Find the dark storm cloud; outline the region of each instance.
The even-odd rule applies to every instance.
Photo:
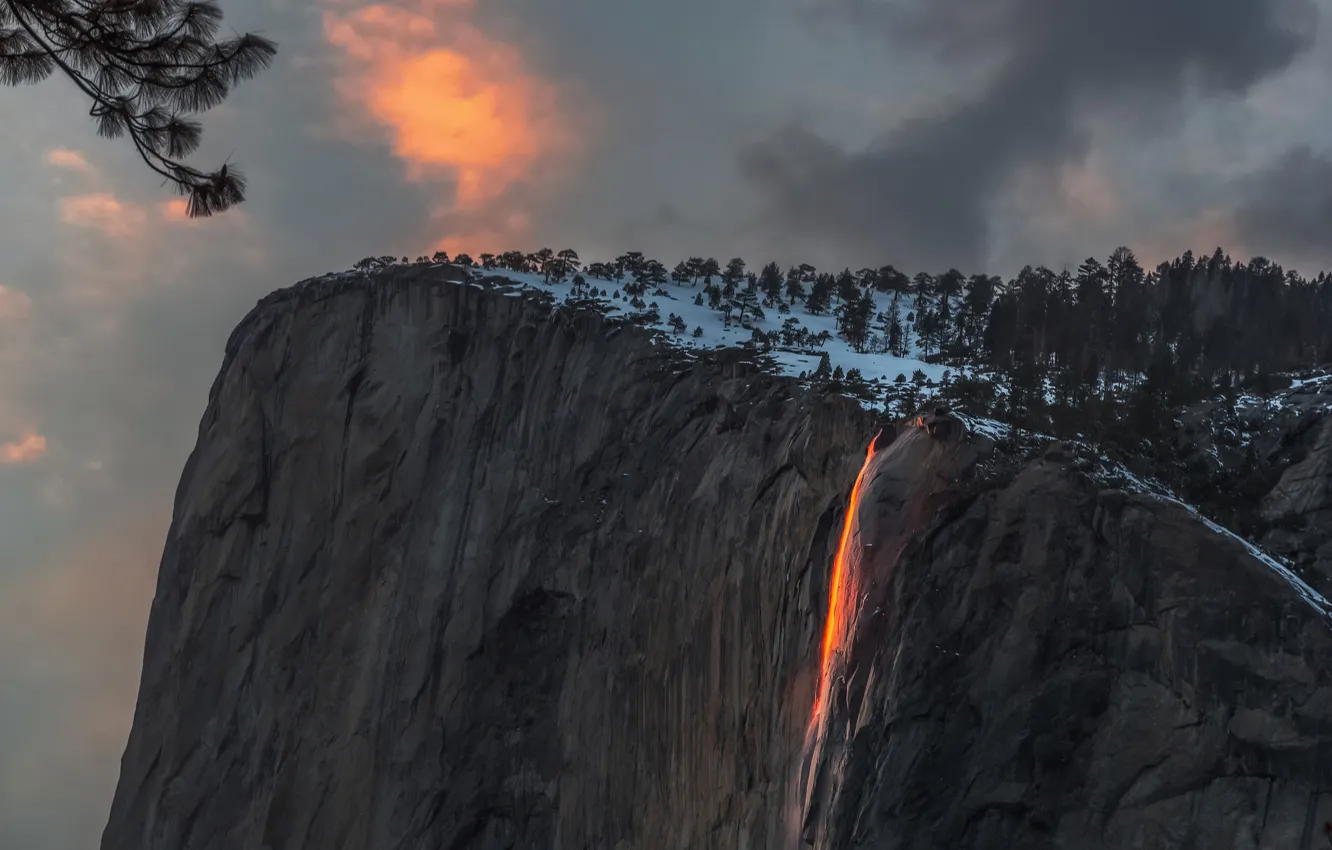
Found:
[[[899,126],[865,151],[848,152],[821,140],[815,131],[793,126],[743,153],[742,168],[768,194],[767,223],[794,238],[835,244],[864,261],[884,259],[914,267],[975,266],[986,258],[990,204],[1012,176],[1025,167],[1048,169],[1079,158],[1087,148],[1084,119],[1095,110],[1113,110],[1144,133],[1169,129],[1172,109],[1190,87],[1207,94],[1238,94],[1287,66],[1312,44],[1318,8],[1309,0],[934,0],[914,5],[874,3],[863,0],[823,0],[822,19],[850,21],[863,31],[877,30],[899,50],[906,44],[932,52],[943,68],[975,58],[995,66],[975,95]]]
[[[1237,210],[1237,227],[1254,250],[1279,259],[1287,257],[1303,262],[1332,262],[1332,156],[1304,147],[1293,150],[1250,179],[1248,195]]]

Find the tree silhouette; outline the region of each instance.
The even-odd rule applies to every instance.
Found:
[[[775,262],[769,262],[762,269],[758,276],[758,287],[764,296],[763,304],[770,307],[775,306],[781,298],[785,279],[779,265]]]
[[[236,166],[225,163],[214,172],[204,172],[180,162],[199,147],[201,124],[182,116],[209,110],[223,101],[234,85],[268,67],[276,51],[275,43],[252,33],[218,41],[215,36],[223,16],[215,0],[0,0],[0,84],[13,85],[41,82],[58,69],[93,101],[90,111],[100,136],[113,139],[127,134],[143,161],[187,198],[186,210],[189,217],[207,217],[243,201],[247,182]]]
[[[561,281],[579,271],[581,267],[581,261],[577,252],[571,248],[566,248],[556,254],[554,260],[554,274],[557,280]]]
[[[959,272],[907,274],[890,265],[838,273],[819,272],[804,263],[782,272],[773,262],[749,272],[742,257],[721,266],[715,259],[688,258],[669,273],[661,262],[636,252],[586,266],[585,276],[621,281],[632,267],[634,277],[611,297],[643,311],[645,293],[668,281],[702,280],[705,285],[688,300],[716,311],[725,327],[738,322],[752,329],[755,345],[814,353],[833,339],[828,330],[813,332],[788,312],[803,301],[802,315],[835,317],[836,334],[861,354],[884,353],[958,368],[955,379],[932,386],[920,372],[908,387],[892,390],[890,407],[906,409],[935,397],[973,415],[995,418],[1023,430],[1140,450],[1144,440],[1160,442],[1161,458],[1169,452],[1170,411],[1200,402],[1218,401],[1234,416],[1238,397],[1244,391],[1270,392],[1284,373],[1332,360],[1332,274],[1304,277],[1260,256],[1239,264],[1220,249],[1197,259],[1191,252],[1147,270],[1128,248],[1120,248],[1103,261],[1089,258],[1074,270],[1026,266],[1013,278]],[[512,260],[516,269],[538,268],[541,255],[558,262],[547,250],[535,255],[507,251],[497,262]],[[394,256],[363,260],[370,268],[398,263]],[[775,300],[779,318],[765,316]]]
[[[538,270],[543,274],[543,279],[546,284],[549,284],[552,276],[556,270],[556,256],[554,250],[547,247],[544,247],[528,257],[533,262]]]
[[[697,277],[701,278],[705,286],[710,286],[712,277],[721,275],[721,270],[718,261],[714,258],[706,258],[699,266],[697,272]]]
[[[675,266],[670,275],[671,280],[678,285],[682,286],[686,283],[691,282],[693,278],[692,268],[689,261],[681,261]]]

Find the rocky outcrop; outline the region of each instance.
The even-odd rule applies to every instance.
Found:
[[[401,270],[374,278],[311,282],[266,298],[232,337],[179,489],[150,621],[140,698],[103,847],[107,850],[329,850],[333,848],[771,848],[786,826],[780,800],[799,750],[816,673],[812,662],[836,520],[871,433],[870,417],[848,400],[807,398],[789,381],[763,376],[738,352],[691,359],[590,314],[555,314],[538,304]]]
[[[1263,542],[1274,550],[1307,567],[1322,587],[1332,587],[1332,416],[1321,412],[1303,418],[1303,427],[1291,433],[1287,446],[1293,446],[1289,464],[1282,470],[1279,480],[1260,502],[1261,515],[1272,525]]]
[[[264,299],[233,335],[181,482],[151,615],[139,701],[103,850],[346,850],[549,848],[789,850],[804,840],[822,848],[1311,848],[1332,811],[1332,685],[1327,617],[1285,578],[1180,507],[1100,484],[1080,459],[1058,448],[1031,462],[998,457],[944,414],[879,438],[854,519],[854,563],[836,650],[821,669],[829,575],[851,486],[879,423],[855,405],[762,373],[739,351],[690,356],[601,317],[441,280],[429,270],[397,269],[377,276],[310,281]]]
[[[1152,473],[1175,482],[1190,500],[1203,505],[1205,512],[1253,536],[1266,548],[1292,564],[1305,579],[1325,594],[1332,594],[1332,376],[1314,374],[1285,389],[1266,396],[1244,395],[1232,407],[1221,400],[1204,402],[1182,412],[1175,429],[1175,449],[1180,459],[1176,469],[1154,469]]]
[[[829,673],[841,689],[815,730],[803,835],[816,848],[999,850],[1009,848],[1326,848],[1332,809],[1332,642],[1327,605],[1294,579],[1251,555],[1241,542],[1202,526],[1195,514],[1174,503],[1099,486],[1072,452],[1056,446],[1013,476],[994,477],[963,492],[935,491],[940,509],[924,516],[901,507],[918,499],[922,483],[914,472],[949,448],[903,437],[875,459],[861,513],[862,572],[869,588],[856,610],[845,651]],[[942,465],[956,470],[965,453]]]

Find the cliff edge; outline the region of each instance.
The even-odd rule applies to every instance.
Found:
[[[785,826],[778,806],[816,682],[812,658],[836,521],[872,427],[869,415],[845,399],[809,400],[792,381],[757,374],[739,353],[692,359],[590,313],[554,313],[540,304],[400,270],[368,279],[306,283],[266,298],[233,335],[181,482],[150,619],[140,698],[103,847],[107,850],[413,848],[773,847]]]
[[[993,457],[988,442],[954,427],[887,429],[867,461],[866,444],[882,426],[852,401],[808,392],[793,380],[760,373],[739,351],[686,355],[624,325],[404,268],[373,276],[308,282],[265,298],[233,334],[180,485],[151,613],[141,690],[103,850],[257,850],[793,848],[1324,848],[1322,822],[1332,819],[1332,635],[1320,599],[1178,505],[1113,487],[1060,447],[1030,462]],[[849,517],[846,508],[860,469],[864,490]]]

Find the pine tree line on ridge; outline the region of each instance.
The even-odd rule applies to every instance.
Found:
[[[1057,436],[1080,435],[1095,439],[1130,440],[1158,436],[1168,410],[1218,395],[1233,400],[1243,386],[1261,385],[1271,375],[1332,360],[1332,276],[1303,277],[1263,258],[1236,263],[1219,248],[1204,260],[1190,253],[1146,271],[1130,249],[1120,247],[1104,263],[1091,257],[1071,271],[1027,266],[1011,279],[957,271],[907,274],[890,265],[830,273],[804,263],[783,269],[773,261],[754,270],[737,256],[724,264],[713,258],[691,257],[670,267],[639,252],[626,252],[612,261],[584,264],[573,249],[494,254],[418,257],[417,262],[446,262],[541,275],[549,282],[571,281],[575,294],[597,294],[597,282],[613,287],[637,309],[647,308],[644,296],[670,285],[695,289],[694,302],[714,309],[723,323],[752,329],[754,346],[814,350],[826,342],[799,325],[799,313],[835,316],[837,332],[856,352],[912,357],[957,367],[941,385],[929,386],[922,375],[900,376],[885,398],[913,407],[929,398],[942,399],[966,412]],[[826,373],[811,375],[818,381],[848,383],[862,395],[857,377]],[[397,263],[394,256],[362,259],[357,268]],[[778,313],[779,327],[767,331],[758,327],[770,311]],[[685,333],[683,321],[673,314],[669,322],[676,333]]]

